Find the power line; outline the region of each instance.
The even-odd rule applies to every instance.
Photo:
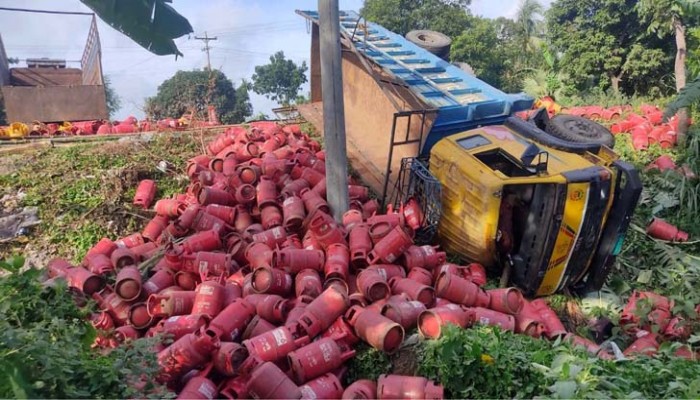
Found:
[[[92,16],[95,14],[91,12],[82,12],[62,11],[48,10],[28,9],[20,8],[4,7],[0,7],[0,11],[11,11],[22,12],[39,13],[50,14],[73,15],[81,15]]]
[[[205,44],[205,45],[202,50],[206,52],[207,56],[207,69],[211,71],[210,55],[210,51],[211,47],[209,45],[209,41],[213,41],[217,40],[217,37],[208,37],[206,30],[205,33],[204,37],[199,37],[195,36],[194,39],[197,40],[202,40]]]

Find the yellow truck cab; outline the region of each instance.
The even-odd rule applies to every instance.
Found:
[[[582,291],[600,290],[620,248],[641,191],[641,184],[637,171],[630,165],[619,160],[613,151],[601,144],[575,143],[550,135],[531,122],[511,116],[504,125],[486,126],[449,136],[436,143],[430,151],[429,170],[442,185],[442,211],[437,230],[443,246],[448,250],[492,268],[507,267],[510,273],[510,281],[529,295],[543,296],[567,289]]]

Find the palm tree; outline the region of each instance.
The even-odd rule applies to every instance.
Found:
[[[519,32],[524,52],[533,52],[539,47],[540,23],[544,10],[542,4],[537,0],[521,0],[521,4],[516,13],[516,22],[519,28]]]

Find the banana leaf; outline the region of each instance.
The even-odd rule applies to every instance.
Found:
[[[173,39],[193,32],[192,27],[187,19],[181,15],[169,4],[172,0],[81,0],[81,2],[93,10],[101,19],[114,28],[124,34],[149,51],[157,55],[165,55],[174,54],[178,56],[182,56]]]

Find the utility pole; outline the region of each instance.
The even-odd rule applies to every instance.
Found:
[[[343,90],[339,17],[339,0],[318,0],[320,35],[320,62],[321,66],[324,134],[326,149],[326,167],[327,199],[336,220],[340,222],[343,215],[349,207],[347,172],[347,160]]]
[[[208,37],[206,30],[205,33],[204,37],[199,37],[195,36],[195,39],[204,41],[205,44],[202,50],[206,52],[207,56],[207,69],[211,71],[210,56],[210,51],[211,47],[209,45],[209,41],[212,41],[217,40],[217,37]]]

